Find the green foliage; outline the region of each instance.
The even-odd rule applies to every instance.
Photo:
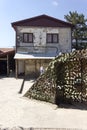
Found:
[[[73,40],[76,42],[73,43],[73,47],[77,49],[78,50],[79,49],[83,49],[84,47],[84,50],[87,46],[87,25],[86,24],[87,20],[83,14],[78,14],[77,11],[73,12],[70,11],[69,14],[64,16],[64,17],[68,22],[72,23],[75,27],[74,29],[73,27],[72,34]],[[86,41],[86,46],[84,46],[84,42]]]

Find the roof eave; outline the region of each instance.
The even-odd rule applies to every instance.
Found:
[[[58,19],[47,15],[41,15],[39,16],[33,17],[31,18],[18,21],[11,23],[12,27],[16,30],[16,27],[19,26],[25,26],[24,23],[27,22],[31,22],[37,19],[45,17],[45,18],[56,21],[57,22],[64,24],[66,27],[70,27],[73,28],[75,26],[73,25],[72,24]],[[42,27],[40,26],[44,27],[41,25],[42,26],[39,25],[36,25]],[[29,26],[31,25],[26,25]],[[33,26],[35,26],[34,24]],[[47,25],[46,27],[48,27]],[[56,27],[57,27],[57,26],[56,25]]]

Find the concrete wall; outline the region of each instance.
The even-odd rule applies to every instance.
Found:
[[[51,60],[26,60],[25,63],[25,75],[29,75],[29,77],[38,77],[40,74],[40,67],[43,66],[45,72],[45,70]]]
[[[25,69],[24,60],[18,60],[18,74],[22,74],[25,73]]]
[[[66,52],[71,52],[71,32],[70,28],[60,28],[59,33],[59,47],[60,51],[65,53]]]
[[[69,28],[64,28],[58,27],[60,28],[56,27],[57,28],[49,27],[18,27],[17,30],[17,45],[19,45],[19,49],[18,47],[17,52],[26,53],[30,53],[31,51],[31,53],[35,52],[40,53],[46,53],[50,55],[50,52],[53,56],[54,52],[56,55],[56,49],[57,48],[58,50],[57,54],[57,56],[59,52],[71,52],[71,29]],[[39,75],[39,70],[41,65],[43,64],[44,68],[48,65],[49,61],[48,59],[48,64],[46,60],[25,60],[25,69],[24,66],[24,61],[19,60],[18,67],[18,74],[23,73],[24,73],[24,70],[26,75],[37,75],[35,76]],[[48,33],[58,33],[59,35],[59,43],[46,43],[46,34]],[[23,33],[33,33],[33,37],[34,41],[33,43],[23,43]],[[50,48],[46,48],[44,47],[49,46]],[[37,47],[40,46],[40,48]],[[57,47],[53,48],[51,47]],[[31,46],[33,47],[28,47]],[[42,45],[43,47],[41,47]]]
[[[51,60],[40,60],[42,59],[38,60],[34,60],[30,59],[32,60],[24,60],[26,61],[22,60],[19,60],[18,63],[18,74],[22,74],[25,73],[25,75],[29,75],[31,77],[38,77],[40,74],[40,67],[43,66],[45,72],[45,70]]]
[[[17,44],[21,46],[24,46],[25,46],[24,48],[22,47],[21,50],[19,48],[18,51],[23,51],[26,52],[30,51],[34,48],[30,48],[30,49],[27,47],[26,46],[35,46],[33,47],[42,46],[51,46],[56,47],[58,48],[58,52],[70,52],[71,50],[71,29],[69,28],[65,28],[61,27],[63,28],[59,27],[60,28],[56,27],[56,28],[51,27],[18,27],[17,30],[17,38],[18,36],[17,40]],[[46,34],[48,33],[58,33],[59,35],[59,43],[46,43]],[[23,33],[33,33],[34,43],[25,43],[21,42],[23,41]],[[38,50],[40,51],[40,49],[42,49],[41,51],[43,52],[46,51],[45,48],[41,48]],[[52,48],[49,48],[50,51]],[[52,50],[52,51],[56,51],[54,50],[56,49]],[[48,53],[48,50],[47,51]]]

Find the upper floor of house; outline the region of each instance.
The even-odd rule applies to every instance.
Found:
[[[43,54],[57,55],[60,52],[70,52],[71,50],[71,31],[73,27],[73,25],[69,23],[63,21],[46,15],[40,15],[35,17],[23,20],[12,23],[12,27],[15,29],[16,33],[16,52],[19,53],[25,53],[30,54],[35,53],[40,54],[44,53]]]

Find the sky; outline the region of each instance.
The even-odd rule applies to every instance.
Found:
[[[36,16],[44,14],[66,21],[63,16],[69,14],[69,11],[74,12],[72,11],[77,11],[77,13],[82,14],[84,14],[85,18],[87,18],[87,0],[0,0],[0,35],[0,47],[14,47],[15,45],[15,32],[11,25],[12,22],[16,22],[17,21],[22,20]]]

